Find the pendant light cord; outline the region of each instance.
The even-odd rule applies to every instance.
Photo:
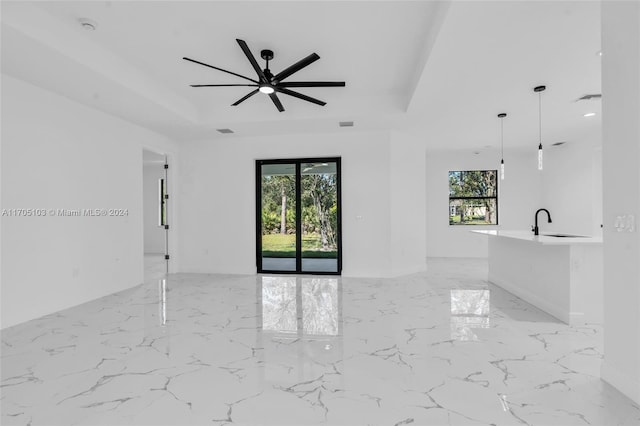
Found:
[[[504,138],[503,125],[503,121],[504,117],[501,117],[501,160],[505,159],[504,158],[504,154],[503,152],[504,150]]]
[[[539,96],[539,143],[541,147],[542,138],[541,137],[542,125],[541,120],[542,122],[541,115],[541,93],[543,92],[538,92]]]

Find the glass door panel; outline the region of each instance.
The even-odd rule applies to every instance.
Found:
[[[296,205],[296,183],[297,167],[295,163],[278,163],[276,164],[261,164],[260,169],[261,204],[260,237],[259,268],[261,262],[261,270],[267,272],[288,271],[297,272]]]
[[[340,158],[328,158],[298,159],[292,160],[256,160],[256,249],[258,273],[306,273],[339,275],[341,270],[340,169]]]
[[[339,227],[338,220],[339,216],[338,205],[338,164],[334,161],[321,161],[301,163],[301,232],[302,236],[301,263],[302,272],[321,272],[334,273],[338,272],[338,239]]]

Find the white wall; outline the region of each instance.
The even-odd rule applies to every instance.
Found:
[[[541,232],[557,232],[584,235],[601,235],[602,188],[600,183],[602,178],[601,156],[599,134],[596,146],[588,141],[574,141],[556,147],[552,146],[545,148],[544,169],[541,174],[541,202],[540,207],[545,207],[550,211],[553,223],[547,224],[545,215],[541,214]]]
[[[164,228],[159,226],[159,189],[158,185],[159,179],[164,178],[164,165],[156,163],[145,163],[143,166],[143,197],[144,243],[144,253],[153,254],[165,254],[165,232]]]
[[[637,227],[640,217],[640,119],[640,26],[640,2],[602,2],[602,51],[603,137],[604,241],[604,360],[602,368],[602,378],[640,405],[640,234]],[[617,216],[635,215],[636,228],[631,232],[627,229],[619,233],[614,226]]]
[[[392,132],[390,142],[390,207],[391,211],[390,238],[390,245],[391,275],[399,275],[418,272],[426,269],[425,221],[426,207],[425,193],[426,183],[424,178],[426,164],[424,142],[414,137],[400,132]]]
[[[487,257],[488,251],[487,237],[468,232],[473,229],[482,229],[529,230],[533,222],[534,213],[539,204],[540,178],[535,161],[536,152],[514,151],[505,151],[505,180],[498,180],[498,216],[499,226],[449,226],[449,213],[448,172],[458,170],[484,170],[499,169],[500,154],[493,150],[481,150],[477,155],[470,151],[450,150],[430,151],[426,155],[426,252],[428,257]]]
[[[173,152],[175,147],[164,137],[8,76],[2,74],[2,126],[1,209],[128,209],[128,216],[121,217],[2,217],[2,257],[1,262],[2,328],[82,303],[141,283],[143,279],[142,146],[156,147],[165,152]]]
[[[394,167],[395,181],[391,182],[391,154],[408,161],[413,149],[408,143],[391,152],[389,133],[363,133],[351,128],[339,133],[294,135],[247,138],[232,137],[225,141],[198,141],[186,143],[181,153],[180,176],[181,209],[179,250],[181,271],[194,272],[251,273],[256,272],[255,245],[255,159],[264,159],[341,156],[342,165],[343,276],[387,276],[423,268],[424,252],[418,251],[416,256],[394,267],[391,253],[402,248],[392,247],[391,234],[392,215],[390,202],[391,190],[402,186],[402,181],[410,178],[409,185],[421,185],[412,181],[424,177],[424,169],[419,166],[406,177]],[[404,217],[405,226],[421,230],[422,222],[410,223],[417,217],[424,218],[424,213],[416,203],[411,217]],[[419,240],[412,240],[411,247],[425,247]],[[420,265],[408,264],[413,260]]]

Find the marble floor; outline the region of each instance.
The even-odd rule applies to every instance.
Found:
[[[567,326],[512,295],[486,282],[486,263],[481,261],[432,259],[427,272],[395,279],[365,279],[299,276],[249,276],[176,274],[2,331],[1,425],[522,425],[640,425],[640,408],[598,378],[602,354],[602,331],[599,325]]]
[[[145,282],[150,282],[148,281],[164,278],[166,271],[166,261],[164,258],[164,254],[148,253],[144,253],[144,278]]]

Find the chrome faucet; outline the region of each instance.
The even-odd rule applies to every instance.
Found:
[[[547,209],[541,208],[542,209],[538,209],[535,214],[535,225],[533,229],[534,235],[539,235],[538,220],[538,214],[542,211],[546,212],[548,217],[548,223],[552,223],[551,217],[549,212]]]

